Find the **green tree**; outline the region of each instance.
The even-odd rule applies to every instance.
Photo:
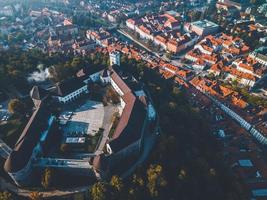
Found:
[[[110,184],[116,191],[121,192],[124,186],[122,179],[118,176],[114,175],[114,177],[113,175],[110,181]]]
[[[63,153],[65,153],[69,151],[69,145],[67,144],[61,144],[60,147],[60,151]]]
[[[179,172],[178,177],[179,180],[184,180],[186,178],[187,174],[185,169],[181,169]]]
[[[105,95],[108,101],[110,101],[114,104],[116,104],[120,103],[120,98],[119,96],[112,87],[108,87],[106,91],[106,94]]]
[[[94,200],[107,200],[109,198],[108,191],[108,185],[106,183],[102,182],[98,182],[96,183],[91,187],[90,192],[91,198]]]
[[[30,200],[42,200],[42,194],[36,191],[30,193],[30,198],[29,196]]]
[[[173,53],[171,52],[169,52],[165,54],[166,58],[171,59],[173,55]]]
[[[82,59],[79,57],[74,57],[72,60],[71,65],[75,72],[75,70],[78,70],[76,69],[83,67],[80,65],[84,64],[82,63]]]
[[[132,178],[131,185],[129,189],[128,190],[128,194],[127,199],[131,200],[135,200],[146,199],[149,197],[147,197],[145,187],[144,188],[145,183],[142,177],[135,174],[134,174]]]
[[[41,183],[44,188],[47,189],[51,186],[52,180],[52,173],[53,173],[51,169],[47,168],[46,168],[43,174]]]
[[[13,200],[12,194],[10,192],[4,191],[5,192],[0,192],[0,200]]]
[[[150,165],[149,169],[147,171],[147,181],[148,179],[147,187],[152,198],[155,198],[159,196],[160,194],[161,189],[167,185],[167,182],[163,174],[163,169],[161,165]]]
[[[124,188],[124,184],[122,180],[119,176],[115,175],[111,177],[111,179],[109,184],[111,188],[112,192],[112,198],[116,200],[117,199],[121,199],[125,194],[123,190]]]
[[[201,15],[202,12],[195,10],[190,10],[188,14],[188,15],[190,18],[191,22],[196,21],[200,19]]]
[[[20,115],[24,115],[26,111],[26,107],[24,103],[18,99],[14,99],[10,100],[10,101],[8,105],[8,110],[10,113]]]

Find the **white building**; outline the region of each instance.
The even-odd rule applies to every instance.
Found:
[[[239,83],[243,85],[253,87],[255,83],[255,80],[247,79],[249,78],[237,77],[237,76],[230,73],[227,73],[225,79],[228,80],[233,80],[231,81],[236,80],[238,80]]]
[[[67,103],[72,101],[76,99],[83,94],[88,93],[88,88],[86,84],[82,81],[79,79],[76,78],[61,82],[56,85],[57,91],[57,98],[59,102],[63,103]]]
[[[126,19],[126,26],[131,29],[134,30],[136,29],[136,25],[135,27],[136,22],[132,19],[128,19],[127,21]]]
[[[105,85],[109,83],[110,83],[111,79],[110,78],[110,70],[109,69],[105,69],[101,72],[100,76],[100,80],[103,85]]]
[[[109,54],[110,58],[110,65],[113,66],[111,65],[116,65],[120,66],[120,52],[118,51],[114,51]]]
[[[258,49],[257,49],[250,54],[249,56],[265,66],[267,66],[267,47],[263,47]]]
[[[6,6],[2,8],[0,8],[0,15],[5,16],[13,16],[14,12],[13,8],[10,6]]]
[[[201,20],[203,21],[199,20],[201,21],[196,21],[191,23],[190,30],[195,32],[196,33],[201,36],[205,36],[210,34],[214,34],[218,32],[219,27],[220,26],[210,21],[206,20]]]
[[[194,45],[196,46],[193,48],[198,49],[204,54],[206,54],[211,55],[213,51],[213,49],[208,50],[203,48],[204,47],[200,44],[196,44],[198,45]]]

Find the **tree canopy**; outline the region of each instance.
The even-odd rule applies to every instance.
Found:
[[[26,106],[21,100],[17,99],[14,99],[10,100],[10,101],[8,105],[8,111],[13,114],[20,115],[24,115],[26,111]]]

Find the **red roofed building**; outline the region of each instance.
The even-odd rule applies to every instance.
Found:
[[[135,30],[136,26],[136,21],[133,19],[130,19],[126,20],[126,26],[133,30]]]
[[[179,69],[176,73],[176,75],[180,77],[184,80],[187,80],[193,76],[193,75],[192,71],[181,69]]]
[[[154,38],[152,30],[144,25],[139,25],[141,26],[136,27],[136,31],[140,34],[140,37],[144,39],[148,39],[153,40]]]
[[[154,39],[154,43],[157,45],[159,45],[164,49],[166,50],[167,48],[167,39],[164,37],[160,35],[157,35]]]

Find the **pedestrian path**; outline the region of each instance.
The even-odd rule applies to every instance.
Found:
[[[12,150],[1,138],[0,140],[0,153],[1,157],[4,157],[2,158],[7,159],[10,154],[12,151]]]

